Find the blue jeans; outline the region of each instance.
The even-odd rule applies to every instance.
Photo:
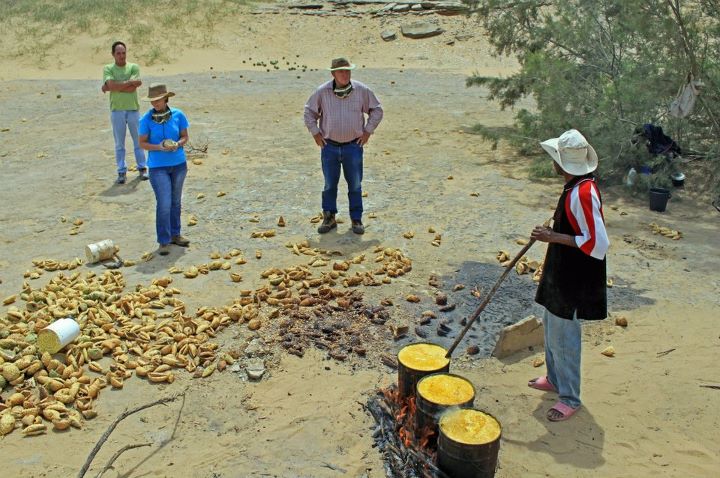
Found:
[[[181,201],[183,184],[187,173],[187,167],[186,162],[175,166],[150,168],[150,180],[156,199],[156,226],[157,242],[161,245],[169,244],[172,237],[180,235],[181,229],[180,217],[181,213]]]
[[[337,214],[337,193],[341,167],[348,187],[349,212],[352,220],[361,220],[363,211],[361,185],[363,173],[363,147],[355,142],[342,146],[335,146],[327,144],[321,149],[321,164],[325,182],[322,194],[322,210]]]
[[[544,325],[545,357],[548,379],[558,391],[560,401],[573,408],[580,406],[581,361],[581,325],[575,313],[573,320],[563,319],[545,310],[543,321]]]
[[[130,131],[130,134],[133,141],[135,161],[138,169],[146,168],[146,160],[144,151],[140,148],[138,138],[139,111],[121,110],[123,111],[111,111],[111,121],[115,145],[115,154],[117,169],[118,173],[126,173],[127,169],[125,159],[126,151],[125,147],[126,129]]]

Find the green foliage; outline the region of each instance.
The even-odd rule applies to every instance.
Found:
[[[539,154],[538,141],[556,136],[568,128],[576,128],[588,137],[601,158],[598,174],[606,179],[620,181],[631,165],[637,162],[649,164],[655,161],[643,148],[639,150],[630,143],[634,128],[645,123],[660,124],[694,159],[707,163],[713,171],[720,170],[720,160],[715,140],[720,132],[720,31],[720,0],[702,0],[682,3],[678,0],[556,0],[552,2],[519,0],[467,0],[483,25],[497,54],[516,57],[522,68],[507,78],[490,78],[476,75],[467,79],[467,86],[480,85],[489,89],[489,98],[498,101],[502,108],[514,107],[527,96],[534,100],[535,108],[518,110],[515,119],[516,133],[506,137],[524,153]],[[668,107],[690,72],[706,84],[692,114],[684,120],[668,116]]]

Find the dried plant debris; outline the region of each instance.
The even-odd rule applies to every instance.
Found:
[[[658,225],[658,224],[653,222],[648,225],[653,233],[653,234],[660,235],[669,238],[673,240],[678,240],[683,237],[682,232],[673,229],[668,227]]]

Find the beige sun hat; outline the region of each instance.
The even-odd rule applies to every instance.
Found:
[[[160,83],[150,84],[148,91],[148,95],[142,99],[149,101],[155,101],[164,98],[168,98],[176,95],[175,93],[167,90],[166,84]]]
[[[559,138],[552,138],[540,143],[543,148],[564,171],[574,176],[581,176],[594,171],[598,165],[598,157],[593,147],[589,144],[584,136],[578,130],[572,129],[564,132]]]
[[[342,57],[331,60],[331,67],[327,69],[330,71],[345,70],[351,70],[355,69],[356,65],[350,63],[345,57]]]

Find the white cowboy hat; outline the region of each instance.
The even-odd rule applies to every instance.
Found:
[[[572,129],[565,132],[558,138],[552,138],[540,143],[543,148],[564,171],[574,176],[581,176],[594,171],[598,165],[598,157],[593,147],[589,144],[584,136],[578,130]]]

